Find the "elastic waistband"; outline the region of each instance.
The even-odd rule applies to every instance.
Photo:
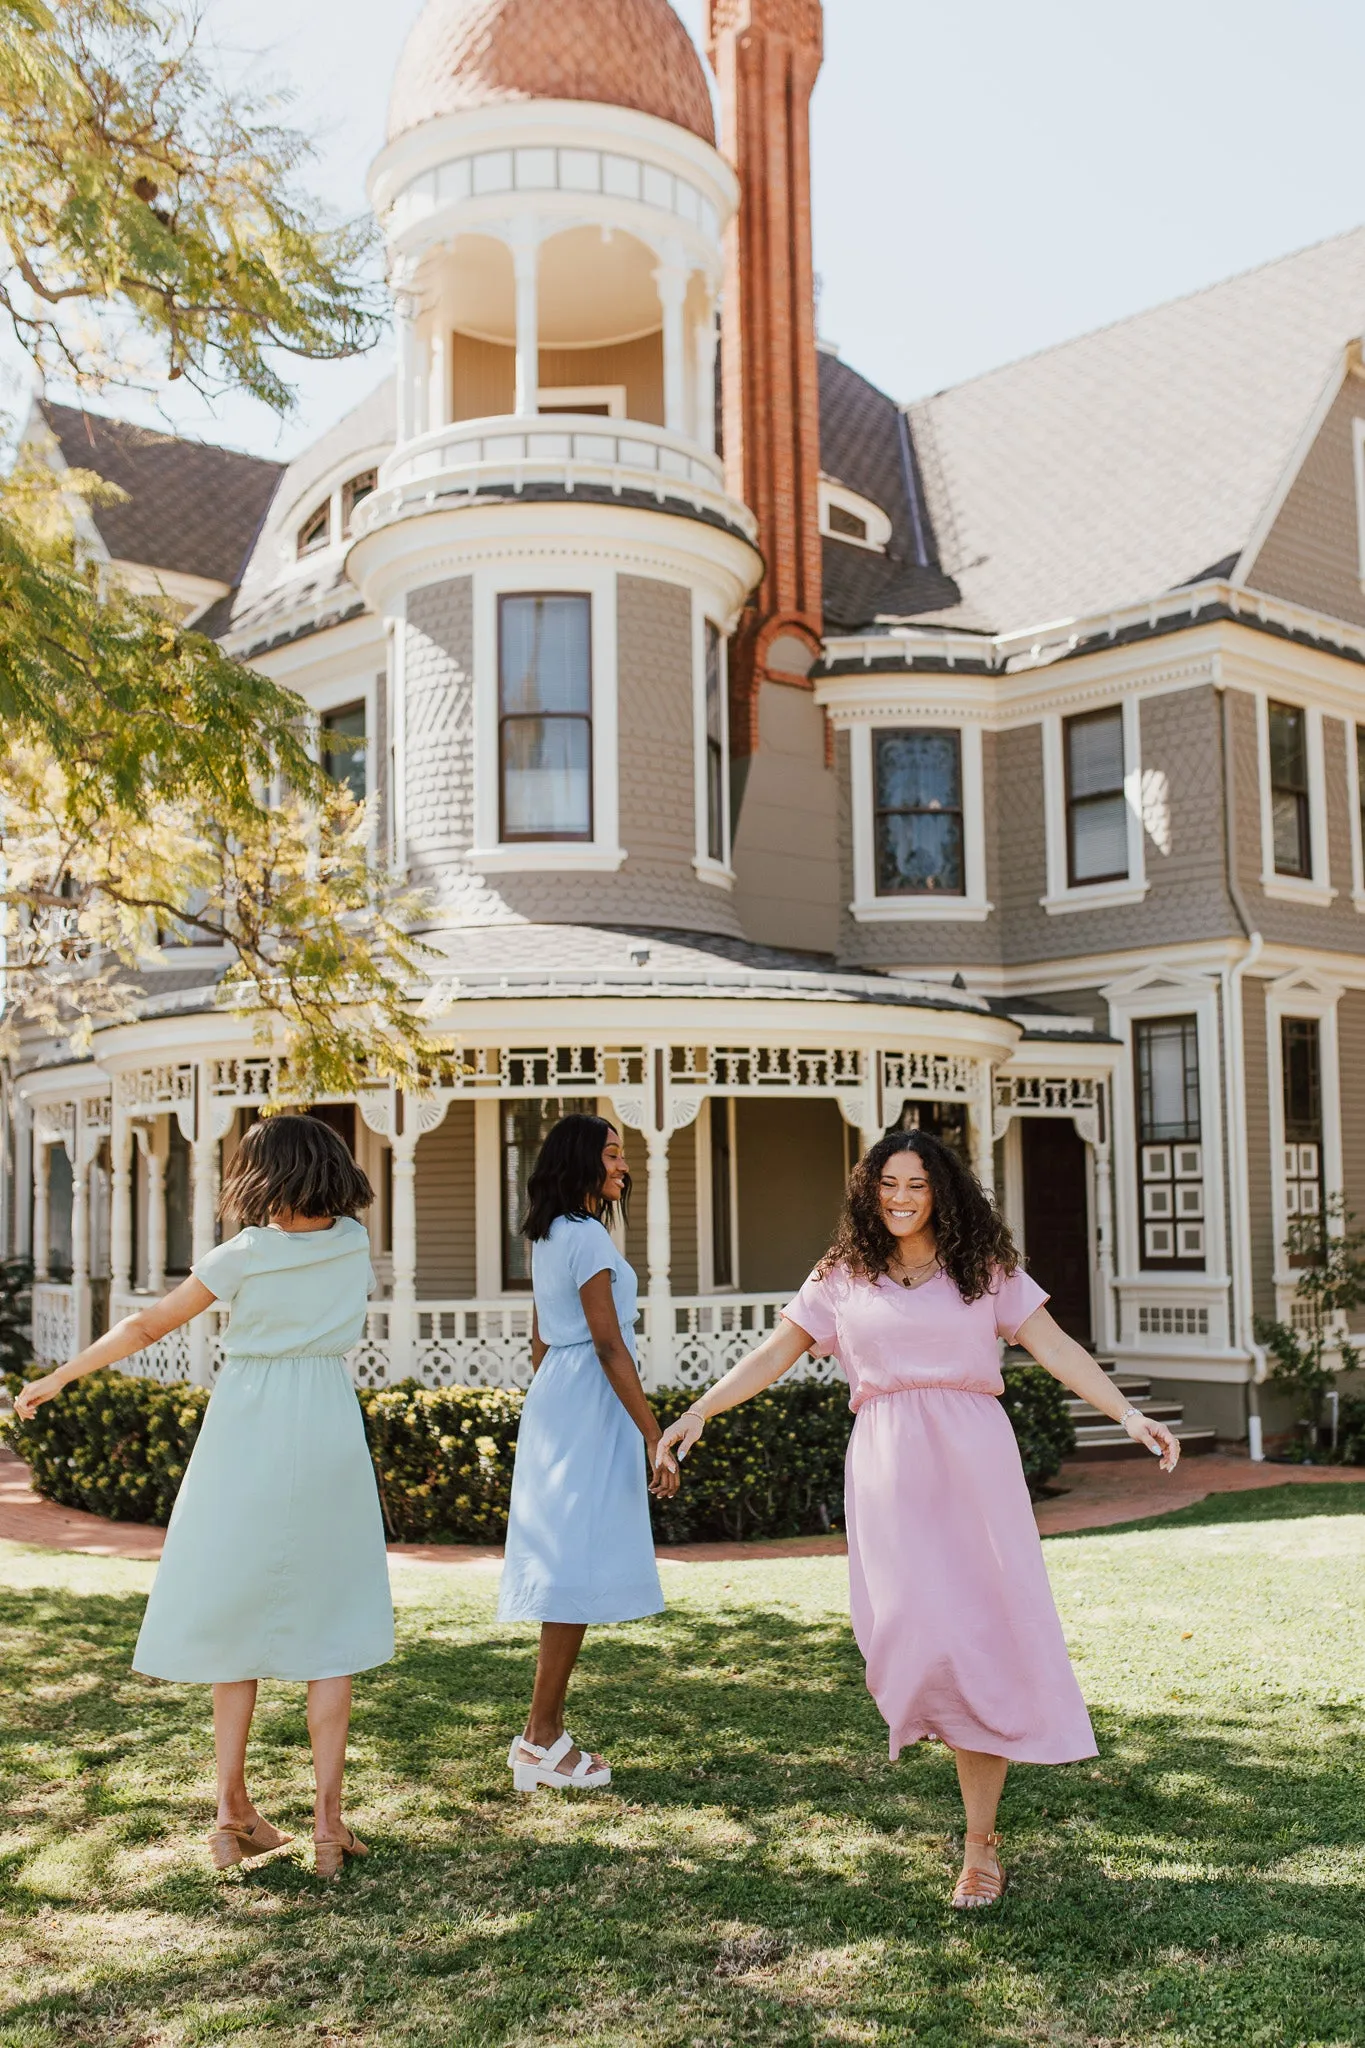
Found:
[[[309,1353],[283,1354],[253,1354],[241,1352],[226,1352],[223,1364],[281,1364],[327,1362],[345,1363],[346,1353],[313,1354]]]
[[[937,1382],[912,1383],[889,1390],[865,1393],[858,1402],[858,1408],[894,1399],[905,1393],[928,1392],[962,1395],[990,1399],[1000,1399],[1000,1390],[964,1386]]]

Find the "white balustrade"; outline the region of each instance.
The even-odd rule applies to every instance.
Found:
[[[666,1309],[672,1326],[661,1343],[652,1327],[653,1315],[646,1307],[646,1334],[641,1356],[648,1355],[648,1382],[654,1386],[703,1387],[720,1377],[756,1346],[778,1325],[781,1310],[791,1298],[791,1290],[779,1293],[672,1297]],[[839,1370],[831,1359],[815,1359],[806,1353],[784,1378],[832,1380]]]
[[[460,421],[403,442],[380,469],[379,489],[356,510],[354,532],[363,535],[410,511],[424,510],[444,497],[472,496],[489,487],[510,487],[515,493],[539,483],[567,490],[590,486],[614,494],[644,491],[657,500],[676,495],[748,532],[754,525],[751,514],[727,493],[721,461],[684,433],[646,423],[567,415],[512,416]]]
[[[66,1361],[78,1348],[76,1291],[73,1285],[39,1281],[32,1288],[32,1323],[35,1360],[41,1365],[48,1366]]]

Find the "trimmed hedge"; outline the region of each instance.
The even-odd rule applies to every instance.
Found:
[[[801,1382],[780,1386],[708,1425],[703,1445],[687,1462],[683,1489],[673,1501],[654,1503],[655,1532],[663,1542],[781,1537],[843,1530],[843,1466],[850,1425],[844,1384]],[[517,1392],[460,1388],[428,1389],[409,1382],[360,1396],[390,1535],[405,1542],[501,1542],[505,1529],[521,1397]],[[209,1399],[204,1389],[159,1384],[109,1371],[74,1384],[26,1425],[10,1418],[6,1432],[46,1498],[114,1519],[166,1524]],[[1075,1441],[1063,1389],[1039,1367],[1008,1365],[1004,1403],[1019,1440],[1026,1475],[1034,1491],[1055,1473]],[[665,1389],[650,1396],[656,1414],[666,1425],[696,1398],[691,1390]]]

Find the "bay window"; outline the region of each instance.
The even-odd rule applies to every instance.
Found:
[[[875,885],[878,897],[934,894],[960,897],[966,893],[961,739],[957,732],[891,729],[876,732],[873,743]]]
[[[1312,865],[1308,754],[1305,711],[1300,707],[1271,702],[1268,707],[1272,841],[1275,873],[1311,879]]]

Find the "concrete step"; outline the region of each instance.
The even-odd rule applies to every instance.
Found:
[[[1145,1396],[1138,1398],[1130,1398],[1132,1406],[1158,1420],[1170,1423],[1183,1420],[1183,1405],[1158,1397]],[[1069,1397],[1066,1404],[1069,1413],[1077,1425],[1102,1419],[1100,1411],[1078,1397]]]
[[[1076,1448],[1071,1457],[1079,1461],[1148,1457],[1152,1455],[1116,1425],[1104,1421],[1078,1427]],[[1183,1457],[1212,1453],[1216,1447],[1215,1431],[1180,1422],[1170,1425],[1180,1444]]]

